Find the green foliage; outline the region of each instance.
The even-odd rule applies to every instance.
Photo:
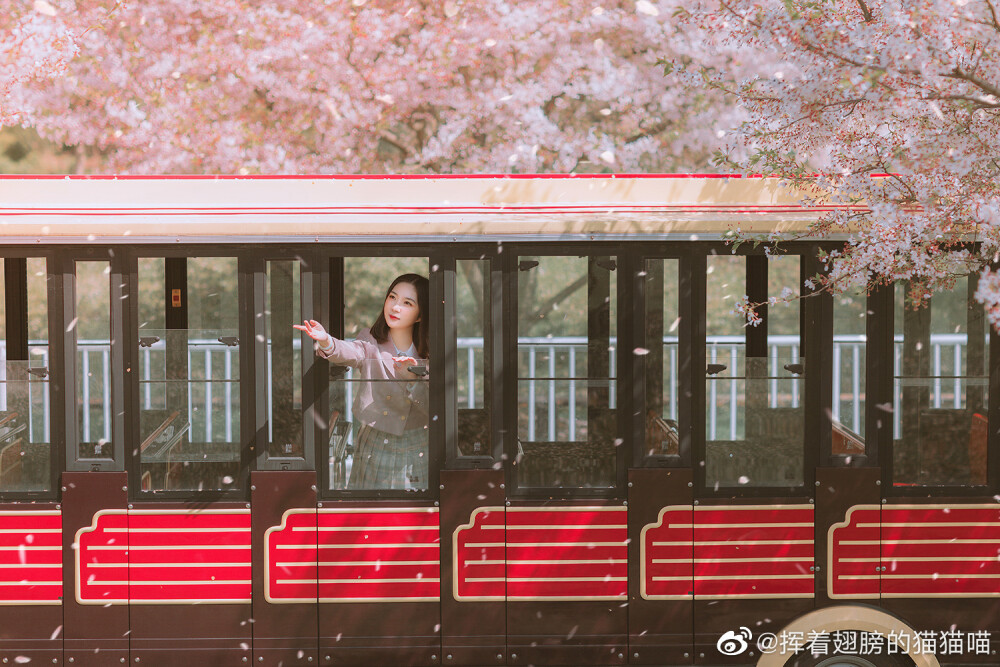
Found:
[[[797,6],[792,0],[782,0],[787,13],[792,20],[798,20],[801,16]]]
[[[86,156],[86,151],[53,143],[40,138],[33,129],[19,127],[5,127],[0,130],[0,174],[29,174],[74,173]]]

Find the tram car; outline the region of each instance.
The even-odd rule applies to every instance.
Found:
[[[823,269],[816,256],[847,237],[809,238],[809,224],[836,205],[801,206],[799,194],[775,179],[708,176],[142,177],[0,177],[0,257],[3,265],[0,400],[0,658],[3,664],[114,665],[806,665],[916,666],[997,664],[1000,645],[999,345],[977,302],[973,275],[916,310],[907,306],[905,282],[851,295],[809,294],[805,280]],[[735,230],[788,234],[776,248],[728,243]],[[768,305],[753,327],[733,307],[743,296]]]

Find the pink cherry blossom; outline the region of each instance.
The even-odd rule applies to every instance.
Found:
[[[747,113],[746,120],[728,137],[731,165],[743,171],[781,175],[809,191],[812,197],[855,207],[825,215],[813,230],[818,236],[849,233],[850,241],[842,251],[833,254],[827,286],[839,290],[860,278],[869,285],[908,279],[917,303],[961,274],[982,270],[1000,252],[1000,157],[997,140],[1000,135],[1000,16],[995,0],[834,0],[818,3],[793,0],[702,0],[684,4],[679,17],[705,40],[700,52],[689,58],[674,58],[673,81],[695,94],[708,87],[721,92]],[[1000,300],[1000,283],[987,271],[979,288],[980,300],[995,309]],[[968,250],[968,240],[981,243],[973,253]]]
[[[53,0],[64,14],[76,13],[79,53],[61,79],[30,85],[19,99],[27,120],[44,136],[62,142],[95,146],[105,155],[107,170],[128,173],[218,173],[443,172],[660,171],[702,166],[724,127],[732,124],[707,97],[694,99],[665,80],[660,59],[696,47],[675,23],[672,2],[613,0],[585,3],[545,0],[529,3],[506,0],[455,0],[443,3],[408,0],[293,2],[289,0],[153,0],[123,4],[99,28],[82,34],[79,28],[94,17],[88,0]]]
[[[21,110],[17,104],[12,104],[11,99],[23,84],[50,78],[62,73],[78,51],[73,35],[53,5],[43,0],[36,0],[33,4],[24,2],[0,2],[0,89],[0,126],[15,124],[21,120]]]

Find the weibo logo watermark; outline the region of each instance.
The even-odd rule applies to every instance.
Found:
[[[749,628],[741,626],[738,631],[731,630],[722,635],[717,643],[717,650],[724,655],[729,656],[738,656],[745,652],[749,647],[749,640],[753,637]]]

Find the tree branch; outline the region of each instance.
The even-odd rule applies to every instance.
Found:
[[[872,13],[870,9],[863,0],[857,0],[857,4],[858,4],[861,10],[864,19],[866,23],[870,23],[873,21],[873,17]]]
[[[1000,101],[993,102],[983,97],[977,97],[969,95],[937,95],[926,98],[929,99],[937,99],[949,101],[966,101],[974,103],[977,108],[1000,108]]]
[[[986,0],[986,3],[989,8],[993,27],[1000,33],[1000,19],[999,21],[996,8],[991,0]]]
[[[587,280],[587,276],[583,276],[564,288],[529,315],[529,321],[534,323],[549,313],[557,305],[562,301],[567,298],[586,284]]]
[[[943,77],[967,81],[996,98],[1000,99],[1000,88],[976,75],[965,71],[957,66],[950,72],[942,73]]]

